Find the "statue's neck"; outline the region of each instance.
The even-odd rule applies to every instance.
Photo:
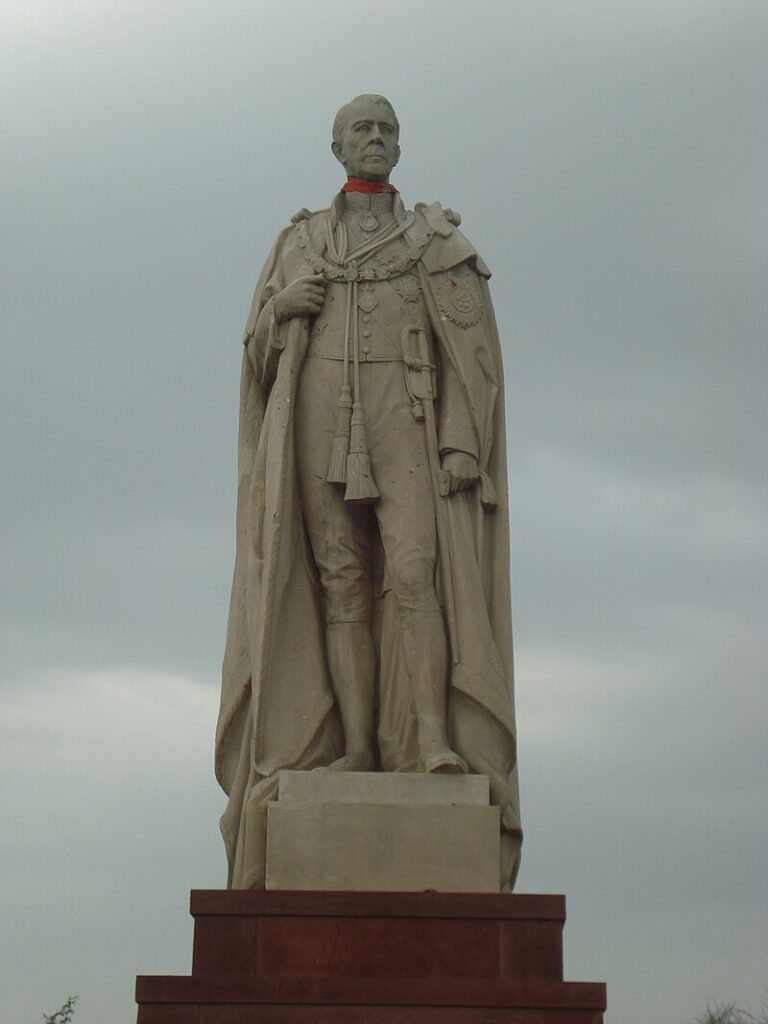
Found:
[[[394,194],[390,192],[385,192],[369,194],[358,192],[349,191],[341,193],[342,211],[353,213],[371,212],[378,213],[391,213],[394,206]]]
[[[378,179],[369,179],[349,176],[342,187],[342,192],[359,192],[367,194],[378,194],[384,192],[394,193],[398,191],[389,181],[385,181]]]

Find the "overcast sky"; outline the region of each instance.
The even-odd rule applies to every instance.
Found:
[[[212,777],[212,748],[234,544],[236,418],[242,329],[256,275],[275,234],[299,207],[325,207],[343,177],[328,148],[334,111],[359,92],[385,92],[400,113],[403,156],[394,179],[408,204],[437,199],[463,213],[463,228],[488,262],[506,358],[520,771],[526,841],[518,891],[567,894],[566,977],[608,982],[608,1024],[683,1024],[713,998],[758,1006],[768,986],[767,652],[766,325],[768,6],[761,0],[486,0],[474,4],[440,0],[260,0],[0,0],[2,223],[0,399],[0,594],[2,1019],[30,1024],[78,992],[77,1024],[133,1024],[135,974],[190,973],[188,890],[225,885],[225,858],[217,823],[225,802]]]

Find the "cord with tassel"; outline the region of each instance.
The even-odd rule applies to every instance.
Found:
[[[358,504],[369,504],[375,502],[380,495],[373,476],[367,442],[365,418],[360,399],[359,338],[357,307],[357,281],[352,283],[351,305],[354,310],[353,319],[354,325],[353,344],[354,398],[351,414],[349,452],[347,459],[347,485],[345,495],[345,501]]]
[[[352,301],[352,282],[348,282],[347,291],[347,302],[343,360],[343,381],[338,405],[336,431],[332,445],[326,481],[333,484],[347,484],[347,463],[349,454],[352,411],[352,394],[349,378],[349,344]]]

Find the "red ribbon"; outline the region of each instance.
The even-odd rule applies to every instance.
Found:
[[[343,192],[357,192],[369,194],[378,194],[384,192],[396,193],[398,191],[393,185],[388,182],[378,180],[353,177],[349,177],[340,190]]]

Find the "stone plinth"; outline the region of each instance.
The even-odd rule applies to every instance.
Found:
[[[489,781],[486,775],[441,775],[417,773],[304,771],[282,770],[279,774],[278,803],[307,804],[332,803],[424,805],[470,805],[487,806],[489,802]]]
[[[388,891],[395,892],[498,892],[500,887],[500,835],[499,808],[489,806],[489,783],[486,776],[281,771],[277,800],[268,805],[266,888],[272,890]]]
[[[482,894],[193,891],[190,909],[195,919],[193,969],[191,977],[141,977],[137,979],[138,1024],[603,1024],[605,985],[562,981],[562,931],[565,915],[564,898],[557,896]]]

